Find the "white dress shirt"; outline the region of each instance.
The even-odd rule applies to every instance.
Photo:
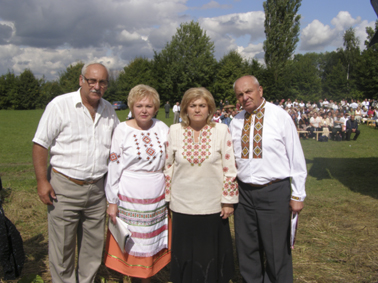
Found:
[[[174,113],[175,113],[179,111],[180,111],[180,107],[176,105],[174,105],[172,110],[173,112]]]
[[[307,174],[306,164],[303,152],[296,128],[290,116],[283,110],[266,101],[263,125],[262,144],[262,158],[253,159],[253,138],[255,114],[252,118],[250,134],[250,142],[249,159],[241,159],[241,136],[244,123],[245,110],[235,116],[230,125],[238,173],[238,179],[245,183],[257,185],[263,185],[275,180],[291,177],[292,197],[293,200],[303,201],[306,198],[305,185]]]
[[[107,165],[110,151],[112,132],[118,124],[119,120],[111,104],[103,99],[100,100],[96,113],[94,121],[93,121],[88,109],[83,105],[79,89],[78,91],[61,95],[53,99],[46,107],[38,126],[33,142],[42,146],[48,149],[50,146],[50,162],[51,166],[61,173],[70,177],[81,180],[91,180],[101,178],[107,171]]]

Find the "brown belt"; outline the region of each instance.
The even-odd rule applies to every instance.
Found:
[[[243,183],[252,187],[260,188],[265,187],[274,183],[280,182],[287,179],[287,178],[283,179],[278,179],[271,181],[268,183],[261,185],[257,185],[249,183]]]
[[[69,180],[81,186],[90,184],[94,184],[96,183],[104,177],[99,178],[99,179],[87,181],[75,179],[63,174],[64,173],[62,173],[58,171],[54,168],[51,169],[54,171],[54,172],[59,174],[63,176]]]

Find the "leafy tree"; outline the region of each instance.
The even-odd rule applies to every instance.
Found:
[[[247,62],[245,61],[237,51],[233,50],[227,54],[223,56],[217,65],[216,79],[211,90],[214,97],[216,101],[224,100],[228,100],[230,102],[236,102],[236,97],[233,90],[233,84],[235,80],[244,75],[249,73],[248,72],[249,67]]]
[[[273,82],[277,85],[283,72],[287,63],[292,56],[298,42],[299,41],[300,21],[301,16],[296,14],[298,11],[301,4],[301,0],[268,0],[263,3],[265,14],[265,24],[264,22],[266,38],[263,46],[265,53],[265,62],[270,74],[268,75],[273,77]],[[280,88],[278,85],[277,90]]]
[[[376,20],[375,25],[375,29],[372,29],[374,28],[368,26],[367,28],[366,26],[367,38],[365,41],[364,44],[366,48],[366,50],[369,46],[369,44],[372,39],[374,35],[378,30],[378,20]]]
[[[357,63],[356,68],[356,84],[359,90],[363,92],[363,97],[374,99],[378,99],[378,44],[375,44],[369,48],[364,50],[361,55],[360,59]],[[371,28],[371,30],[367,28],[366,30],[369,35],[376,33]],[[375,29],[377,30],[378,28],[377,20]]]
[[[299,54],[295,55],[292,66],[293,97],[297,98],[301,100],[308,100],[312,101],[320,98],[321,88],[321,81],[320,72],[318,67],[319,63],[319,55],[315,53],[308,53],[303,55]]]
[[[121,72],[117,71],[112,70],[114,71],[109,71],[109,84],[107,89],[103,97],[106,100],[110,102],[122,100],[124,99],[118,94],[118,77],[120,73]]]
[[[148,85],[152,87],[157,88],[157,83],[153,74],[153,62],[145,58],[137,57],[127,66],[124,69],[119,76],[117,82],[117,91],[116,93],[120,100],[127,101],[127,97],[130,90],[135,86],[139,84],[143,84]]]
[[[64,93],[62,90],[60,85],[58,81],[48,81],[42,83],[40,91],[40,97],[36,106],[36,108],[43,108],[55,97]]]
[[[339,101],[347,96],[347,98],[351,98],[348,96],[347,73],[347,69],[346,71],[345,67],[340,60],[337,64],[333,66],[331,71],[328,73],[323,82],[323,89],[328,98],[338,101]]]
[[[350,92],[350,87],[353,82],[351,82],[353,79],[353,73],[356,62],[360,54],[359,43],[359,38],[355,36],[355,31],[352,27],[345,31],[343,38],[344,53],[346,63],[347,75],[348,92]]]
[[[0,77],[0,109],[11,109],[12,107],[12,101],[11,103],[12,97],[13,97],[17,94],[18,80],[18,79],[13,72],[8,71],[8,73]]]
[[[13,108],[19,110],[31,109],[35,109],[36,105],[40,95],[40,84],[39,80],[35,78],[31,70],[25,69],[20,75],[17,82],[17,93],[11,97],[11,103]]]
[[[158,90],[161,95],[162,101],[180,101],[184,92],[191,87],[203,87],[210,88],[213,83],[216,63],[214,56],[214,44],[202,29],[197,22],[193,22],[181,24],[176,33],[171,40],[160,53],[155,52],[154,59],[154,71],[158,84]]]
[[[81,70],[84,65],[84,63],[80,62],[75,65],[71,65],[67,67],[65,71],[60,74],[59,79],[59,83],[63,93],[67,93],[75,91],[79,89],[80,88],[79,81],[79,77],[81,73]]]

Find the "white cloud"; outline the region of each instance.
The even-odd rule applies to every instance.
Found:
[[[321,50],[329,44],[331,44],[334,39],[335,34],[335,30],[332,30],[330,26],[324,24],[317,20],[315,20],[302,30],[301,35],[301,43],[300,50]]]
[[[244,58],[249,60],[257,56],[260,57],[262,57],[257,55],[261,55],[259,54],[263,53],[263,43],[256,44],[252,44],[252,43],[247,46],[248,47],[238,46],[237,50],[240,55]],[[259,61],[261,63],[262,63],[260,59]]]
[[[253,12],[241,13],[237,13],[216,17],[199,19],[200,24],[203,29],[206,30],[207,34],[215,42],[215,54],[217,58],[220,58],[226,54],[231,50],[238,50],[242,48],[244,50],[244,46],[238,46],[236,40],[240,38],[249,38],[249,43],[258,43],[263,40],[265,36],[264,31],[264,24],[265,14],[261,11],[251,11]],[[239,53],[243,56],[249,57],[251,53]]]
[[[356,19],[353,19],[349,12],[345,11],[340,11],[336,17],[332,19],[331,23],[335,26],[336,30],[342,31],[347,29],[357,24],[361,21],[361,17],[357,17]]]
[[[231,5],[222,5],[217,2],[213,0],[208,3],[203,5],[200,9],[203,10],[218,8],[223,9],[228,9],[232,7]]]
[[[341,11],[336,17],[331,20],[332,27],[328,25],[323,24],[318,20],[314,20],[301,31],[301,37],[300,35],[301,42],[299,50],[304,51],[324,51],[328,48],[332,47],[332,49],[339,48],[343,47],[343,36],[346,30],[351,27],[355,29],[355,35],[359,38],[360,42],[360,48],[363,49],[366,36],[365,28],[368,26],[374,26],[374,22],[369,23],[365,20],[361,22],[361,17],[353,18],[349,12]]]
[[[139,34],[135,32],[131,33],[126,30],[122,30],[120,34],[119,35],[119,41],[122,42],[129,42],[142,39],[142,38]]]
[[[264,22],[265,16],[264,12],[260,11],[252,11],[252,12],[233,14],[226,15],[212,18],[203,18],[199,20],[203,28],[207,31],[220,34],[229,34],[235,37],[239,37],[247,34],[251,36],[254,40],[265,36],[264,31]]]

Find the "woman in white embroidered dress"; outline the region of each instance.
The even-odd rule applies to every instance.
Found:
[[[181,112],[182,124],[171,125],[166,149],[167,153],[165,170],[166,178],[166,199],[170,204],[173,216],[171,276],[171,282],[177,283],[196,282],[229,282],[233,277],[234,271],[233,252],[228,218],[234,211],[233,205],[238,202],[238,187],[235,179],[236,175],[235,161],[230,132],[225,124],[211,122],[216,107],[211,93],[206,88],[192,88],[185,92],[181,105]]]
[[[170,252],[168,244],[168,210],[164,197],[164,191],[165,181],[163,171],[165,159],[165,144],[169,128],[162,122],[153,118],[160,106],[159,96],[156,90],[146,85],[139,85],[130,90],[128,101],[128,105],[135,119],[129,120],[118,125],[113,135],[107,181],[105,189],[109,205],[107,212],[112,222],[116,223],[116,216],[127,223],[132,235],[127,241],[125,247],[125,254],[122,253],[112,235],[108,232],[107,244],[105,258],[105,265],[121,273],[132,277],[143,278],[141,282],[150,282],[150,278],[170,262]]]

